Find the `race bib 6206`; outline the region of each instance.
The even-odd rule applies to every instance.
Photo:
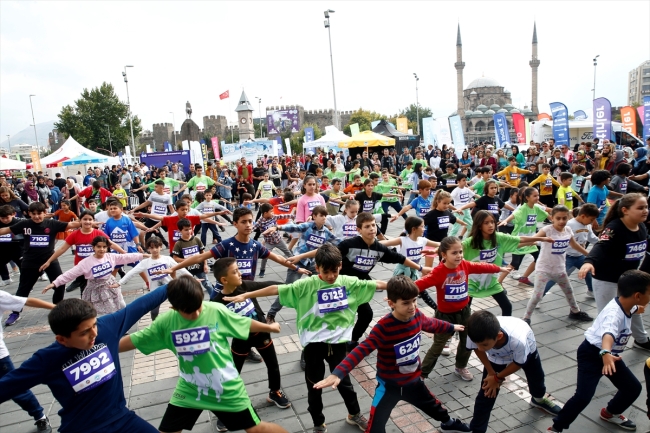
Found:
[[[565,240],[555,240],[552,244],[551,249],[552,247],[551,253],[554,254],[564,254],[569,246],[571,240],[567,239]]]
[[[181,355],[198,355],[208,352],[210,347],[210,336],[208,327],[196,327],[198,328],[193,328],[171,332],[172,340],[178,354]]]
[[[437,217],[439,229],[444,229],[448,228],[450,224],[450,220],[449,216],[440,216],[442,217]]]

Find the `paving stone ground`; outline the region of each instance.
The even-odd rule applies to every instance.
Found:
[[[278,423],[291,432],[310,431],[313,426],[307,407],[307,391],[303,371],[299,368],[300,346],[295,324],[295,310],[284,308],[276,318],[282,325],[281,333],[274,338],[282,376],[282,388],[293,405],[284,411],[266,402],[268,390],[264,364],[245,364],[242,374],[248,393],[261,419]],[[546,376],[547,392],[561,404],[574,394],[577,379],[576,351],[589,324],[568,320],[569,308],[560,290],[553,289],[531,319]],[[178,372],[176,360],[170,351],[163,351],[147,357],[137,351],[120,355],[125,397],[129,407],[157,428],[177,380]],[[489,433],[506,432],[529,433],[545,431],[552,424],[549,416],[529,406],[530,396],[523,371],[509,377],[501,390],[490,419]],[[451,357],[442,357],[426,383],[454,416],[467,422],[471,420],[474,400],[480,387],[481,362],[472,354],[469,368],[476,378],[470,382],[465,382],[453,375],[455,340]],[[5,329],[5,339],[14,363],[17,367],[37,350],[51,344],[54,338],[47,324],[46,311],[27,307],[22,318],[15,326]],[[600,420],[599,411],[613,395],[614,387],[603,377],[590,404],[568,431],[597,433],[621,430]],[[386,430],[391,433],[437,432],[438,423],[408,404],[400,404],[393,411]],[[639,431],[649,431],[650,425],[646,413],[643,363],[650,353],[636,348],[630,343],[621,357],[644,385],[644,392],[625,415],[637,423]],[[373,354],[361,363],[351,374],[363,413],[368,415],[376,384],[376,358]],[[327,427],[330,433],[351,433],[359,430],[345,423],[346,410],[339,393],[328,388],[323,394]],[[13,402],[0,404],[0,433],[24,433],[36,431],[32,419]],[[504,284],[513,305],[513,316],[522,317],[532,288],[507,278]],[[59,406],[46,386],[32,388],[55,428],[60,425]],[[571,279],[580,308],[596,317],[595,301],[587,297],[585,284],[574,274]],[[144,293],[142,280],[134,277],[124,289],[124,296],[127,303]],[[192,431],[200,433],[216,432],[214,416],[205,411]],[[284,281],[287,269],[269,261],[264,281]],[[389,312],[383,293],[377,292],[371,302],[376,320]],[[500,310],[492,299],[474,299],[473,310],[486,309],[500,315]],[[373,278],[386,281],[392,276],[392,266],[379,264],[371,274]],[[30,296],[50,300],[50,295],[39,294],[47,282],[39,281]],[[73,263],[72,256],[67,253],[60,261],[64,270],[70,269]],[[397,223],[389,225],[388,236],[397,236],[401,227]],[[130,332],[146,327],[151,321],[146,315]],[[1,289],[15,294],[19,279],[13,276],[15,282]],[[421,357],[425,354],[433,341],[429,338],[423,338]],[[274,299],[260,299],[260,304],[266,312]],[[431,316],[434,312],[422,303],[420,308]],[[225,234],[234,235],[234,228],[228,227]],[[522,266],[524,271],[530,259],[528,255]],[[79,297],[79,290],[65,295]],[[166,302],[161,311],[169,308]]]

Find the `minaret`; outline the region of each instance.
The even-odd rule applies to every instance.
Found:
[[[540,60],[538,60],[537,53],[537,44],[536,23],[534,23],[534,27],[532,41],[532,58],[529,64],[532,70],[532,104],[531,109],[535,115],[539,113],[537,99],[538,80],[537,77],[538,68],[540,64]]]
[[[462,60],[462,46],[460,28],[458,23],[456,51],[457,49],[457,60],[455,64],[455,67],[457,71],[457,114],[462,117],[464,116],[463,89],[463,71],[465,64]]]

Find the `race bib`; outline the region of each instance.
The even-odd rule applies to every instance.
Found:
[[[63,370],[65,376],[76,393],[85,392],[98,386],[114,377],[116,373],[114,362],[108,347],[103,348],[87,356],[68,367]]]
[[[111,274],[113,267],[111,263],[109,262],[105,262],[100,264],[96,265],[91,268],[91,271],[93,278],[102,278],[106,276]]]
[[[152,214],[164,216],[167,212],[167,206],[162,204],[155,204],[155,202],[152,206]]]
[[[237,259],[237,267],[239,268],[242,275],[252,275],[252,259]]]
[[[183,258],[187,258],[190,257],[199,253],[199,245],[183,248],[182,249]]]
[[[545,184],[545,185],[547,188],[551,188],[553,184],[552,185],[552,180],[550,179],[546,179]]]
[[[116,197],[120,198],[124,198],[124,194],[122,193],[118,193],[117,192]]]
[[[0,242],[11,242],[12,240],[12,235],[10,232],[9,234],[3,235],[0,236]]]
[[[407,248],[406,251],[407,258],[418,264],[422,256],[421,251],[422,253],[422,247],[419,247],[415,248]]]
[[[628,186],[627,181],[622,181],[620,185],[620,190],[622,194],[625,194]]]
[[[173,243],[174,242],[176,242],[180,240],[181,238],[181,232],[178,230],[174,230],[172,236]]]
[[[557,240],[553,241],[551,248],[551,253],[555,255],[559,254],[563,254],[565,253],[567,248],[569,247],[570,241],[569,239],[565,240]]]
[[[641,260],[644,256],[647,246],[647,241],[645,240],[640,242],[630,243],[626,244],[626,252],[624,260],[630,261],[634,261]]]
[[[188,329],[171,332],[172,340],[178,355],[198,355],[208,352],[210,348],[210,336],[208,327],[199,327]]]
[[[602,199],[604,200],[600,200],[599,207],[603,208],[604,207],[606,206],[606,199]]]
[[[49,245],[49,239],[50,241],[49,235],[30,235],[30,241],[29,245],[30,247],[41,248],[47,248]]]
[[[160,280],[166,277],[167,277],[168,274],[156,274],[156,272],[167,269],[167,266],[164,264],[159,264],[161,265],[156,265],[147,269],[148,275],[150,280],[154,281],[156,280]]]
[[[370,200],[364,200],[363,203],[363,212],[371,212],[374,208],[374,202]]]
[[[420,207],[418,211],[418,216],[423,217],[431,210],[430,206],[426,206],[428,207]]]
[[[445,292],[444,297],[445,301],[450,302],[460,302],[465,300],[468,296],[467,284],[464,282],[457,284],[445,284]]]
[[[438,225],[440,229],[446,229],[448,228],[450,224],[450,220],[449,216],[440,216],[442,217],[437,217],[438,223]]]
[[[463,203],[467,203],[469,200],[469,194],[467,193],[461,193],[459,197],[460,201]]]
[[[375,266],[376,262],[376,258],[374,257],[360,256],[356,256],[352,267],[355,269],[366,272],[369,272]]]
[[[127,234],[122,232],[113,232],[110,236],[112,241],[117,244],[127,243]]]
[[[344,237],[353,237],[357,235],[358,233],[356,223],[347,223],[343,225],[343,233]]]
[[[308,203],[308,207],[309,211],[313,211],[313,209],[317,206],[321,205],[320,201],[311,201],[309,202]]]
[[[571,192],[566,192],[565,196],[565,200],[568,202],[573,200],[573,193]]]
[[[76,252],[79,257],[88,257],[94,253],[94,250],[91,244],[83,244],[81,245],[77,245],[76,248]]]
[[[631,333],[622,333],[616,338],[612,347],[611,351],[613,354],[617,354],[623,352],[628,342],[631,335]]]
[[[583,186],[582,185],[583,180],[581,179],[577,179],[575,183],[577,188],[579,189]]]
[[[520,176],[516,173],[512,173],[511,171],[510,175],[510,179],[513,180],[517,180],[519,177]]]
[[[326,289],[322,289],[317,292],[318,296],[318,304],[319,312],[323,314],[343,310],[349,308],[347,294],[345,286],[340,287],[335,287]]]
[[[251,317],[254,311],[254,304],[250,299],[246,299],[244,302],[236,303],[231,302],[225,306],[234,313],[246,317]]]
[[[420,333],[406,340],[401,342],[394,345],[394,348],[396,360],[396,365],[401,366],[416,363],[419,357],[420,341],[421,334]]]
[[[165,185],[163,188],[163,193],[166,194],[170,194],[171,192],[171,188],[170,190],[169,186]]]
[[[456,184],[456,180],[454,179],[447,179],[446,182],[446,186],[452,186]]]
[[[289,205],[281,205],[277,206],[277,208],[280,213],[289,213],[290,211],[291,206]]]
[[[316,234],[310,234],[306,242],[306,245],[316,249],[323,245],[325,241],[325,237],[314,235]]]
[[[271,191],[271,185],[266,184],[264,185],[263,186],[263,190],[269,192],[267,191]]]
[[[492,263],[494,262],[497,256],[497,248],[492,248],[494,249],[480,250],[479,255],[479,261],[483,262]]]
[[[488,204],[487,207],[488,212],[497,214],[499,213],[499,209],[498,204]]]
[[[209,207],[205,206],[207,207],[203,207],[203,213],[210,213],[215,212],[215,211],[214,207]]]
[[[206,189],[206,185],[202,183],[200,183],[196,185],[196,188],[197,192],[204,192]]]
[[[530,227],[531,226],[536,226],[536,215],[534,214],[532,215],[527,215],[527,217],[526,226]]]

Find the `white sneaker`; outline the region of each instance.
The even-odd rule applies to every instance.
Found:
[[[444,347],[441,354],[444,356],[449,356],[451,352],[450,345],[450,344],[451,343],[447,342]]]
[[[6,286],[13,282],[13,281],[10,277],[8,280],[4,280],[0,281],[0,286]]]
[[[510,273],[510,277],[516,280],[519,280],[521,278],[521,274],[517,272],[513,272],[515,273]]]
[[[44,274],[40,276],[40,279],[43,281],[48,281],[48,278],[46,274]]]
[[[541,300],[540,303],[539,301],[535,307],[535,309],[540,309],[541,307]]]

